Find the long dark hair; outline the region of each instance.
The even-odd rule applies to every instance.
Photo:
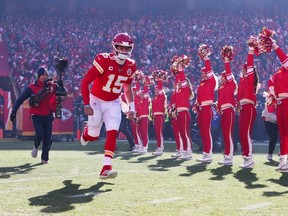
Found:
[[[257,95],[259,84],[259,78],[258,69],[257,71],[256,66],[253,67],[254,77],[254,91]]]

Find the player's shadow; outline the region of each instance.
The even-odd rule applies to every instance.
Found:
[[[115,184],[104,182],[98,182],[97,184],[85,189],[80,189],[81,184],[73,184],[71,180],[66,180],[62,182],[65,186],[63,188],[59,189],[49,192],[45,195],[34,197],[29,198],[30,206],[45,206],[41,211],[43,213],[59,213],[69,211],[75,208],[72,204],[81,203],[87,203],[92,201],[93,197],[97,196],[103,193],[112,191],[112,189],[101,190],[101,187],[108,185],[113,185]]]
[[[224,176],[230,174],[232,174],[232,167],[230,166],[221,166],[215,169],[211,169],[210,171],[214,176],[209,179],[211,180],[224,180]]]
[[[251,172],[253,170],[250,168],[245,168],[247,169],[242,169],[238,171],[233,176],[241,182],[245,183],[246,185],[245,187],[248,189],[252,189],[268,187],[266,185],[260,184],[256,184],[256,183],[259,179],[256,174]]]
[[[14,175],[23,174],[27,174],[31,172],[36,167],[43,164],[39,163],[35,164],[27,163],[22,165],[17,166],[7,167],[0,167],[0,178],[9,178]]]
[[[172,158],[167,159],[157,160],[157,164],[153,164],[148,166],[148,167],[150,170],[159,171],[166,171],[170,170],[168,168],[180,166],[183,162],[183,160],[176,160]]]
[[[187,166],[187,171],[189,172],[181,174],[178,176],[186,177],[191,176],[197,173],[203,172],[207,170],[207,165],[209,164],[202,163],[199,163],[195,164],[191,166]]]

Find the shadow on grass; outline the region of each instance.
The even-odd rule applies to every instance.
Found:
[[[211,169],[210,171],[214,176],[209,179],[211,180],[223,180],[225,175],[232,174],[232,167],[230,166],[222,166],[220,167],[219,167],[215,169]]]
[[[266,165],[276,167],[278,166],[279,162],[274,160],[270,160],[272,161],[268,161],[264,163]]]
[[[183,160],[176,160],[172,158],[167,159],[157,160],[157,164],[153,164],[148,166],[149,169],[155,171],[166,171],[170,170],[168,168],[180,166],[183,162]]]
[[[282,173],[282,176],[278,179],[269,179],[267,180],[276,184],[278,184],[284,187],[288,187],[288,173]],[[267,192],[263,192],[263,196],[270,197],[282,196],[283,195],[288,194],[288,191],[279,192],[275,191],[265,191]]]
[[[142,156],[138,158],[137,161],[130,162],[133,163],[142,163],[142,162],[150,160],[155,158],[155,156],[148,156],[144,157],[143,155],[139,155],[139,154],[136,156]]]
[[[255,184],[259,179],[256,174],[251,172],[253,170],[250,168],[246,168],[248,169],[242,169],[238,171],[233,176],[241,182],[245,183],[246,185],[245,187],[248,189],[252,189],[268,187],[266,185],[260,184]]]
[[[45,195],[29,198],[30,206],[45,206],[40,212],[47,213],[57,213],[69,211],[75,208],[72,204],[83,203],[87,203],[92,201],[93,197],[98,196],[99,194],[112,191],[112,189],[101,190],[101,187],[108,185],[113,185],[115,184],[104,182],[99,182],[95,185],[91,186],[90,188],[84,189],[79,189],[82,184],[73,184],[71,180],[67,180],[63,181],[64,186],[63,188],[56,190],[50,192]]]
[[[9,167],[0,167],[0,178],[9,178],[14,175],[23,174],[28,174],[36,167],[40,165],[42,165],[42,163],[33,164],[29,163],[25,163],[27,164],[17,166]]]
[[[121,160],[128,160],[132,158],[138,157],[140,154],[134,154],[130,151],[125,151],[127,152],[122,151],[124,152],[115,152],[114,158],[119,158]]]
[[[184,173],[179,175],[180,176],[186,177],[191,176],[197,173],[203,172],[207,170],[207,164],[203,163],[197,163],[199,164],[195,164],[191,166],[188,166],[187,169],[188,173]]]

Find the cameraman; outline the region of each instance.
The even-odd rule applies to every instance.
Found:
[[[16,120],[16,113],[18,109],[21,105],[26,99],[30,98],[29,104],[30,106],[30,117],[32,117],[33,123],[35,130],[34,146],[31,154],[33,158],[36,158],[41,141],[43,141],[41,160],[42,164],[47,164],[49,159],[49,152],[51,147],[52,141],[52,123],[54,119],[52,112],[55,112],[56,106],[56,102],[55,95],[56,85],[49,82],[48,77],[47,69],[41,66],[37,71],[37,81],[34,83],[29,85],[15,102],[12,112],[10,116],[10,119],[14,124]]]

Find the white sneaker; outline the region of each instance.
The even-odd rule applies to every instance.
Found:
[[[143,147],[140,147],[139,151],[137,152],[141,154],[145,154],[149,151],[147,149],[149,148],[147,147],[141,146]]]
[[[34,158],[36,158],[38,154],[38,149],[37,148],[33,147],[33,149],[31,153],[31,156]]]
[[[161,148],[157,147],[155,151],[156,152],[151,153],[155,156],[159,156],[163,155],[163,148]]]
[[[281,171],[279,170],[286,168],[284,167],[287,163],[287,155],[280,155],[280,159],[277,169],[276,167],[276,171]]]
[[[190,151],[183,151],[182,154],[177,158],[184,160],[191,160],[192,158],[192,152]]]
[[[174,158],[178,158],[182,155],[183,151],[179,150],[176,150],[176,153],[172,154],[171,157]]]
[[[244,161],[243,164],[242,163],[239,167],[244,169],[245,168],[252,168],[255,164],[253,160],[253,157],[252,156],[248,156],[247,158],[247,156],[243,156]]]
[[[220,165],[232,166],[233,164],[233,157],[226,155],[224,155],[224,160],[217,163]]]
[[[80,142],[82,146],[86,146],[87,145],[89,141],[85,141],[83,137],[84,131],[87,131],[88,129],[88,124],[87,126],[88,122],[86,121],[84,121],[82,125],[82,131],[81,135]]]
[[[141,147],[140,145],[135,145],[132,151],[132,153],[138,153]]]
[[[212,158],[212,154],[207,153],[203,153],[202,158],[199,158],[195,160],[202,163],[211,163],[213,159]]]
[[[268,154],[266,157],[266,158],[268,161],[272,161],[273,159],[273,155],[272,154]]]
[[[279,172],[286,173],[288,172],[288,163],[286,163],[279,171],[278,169]]]

